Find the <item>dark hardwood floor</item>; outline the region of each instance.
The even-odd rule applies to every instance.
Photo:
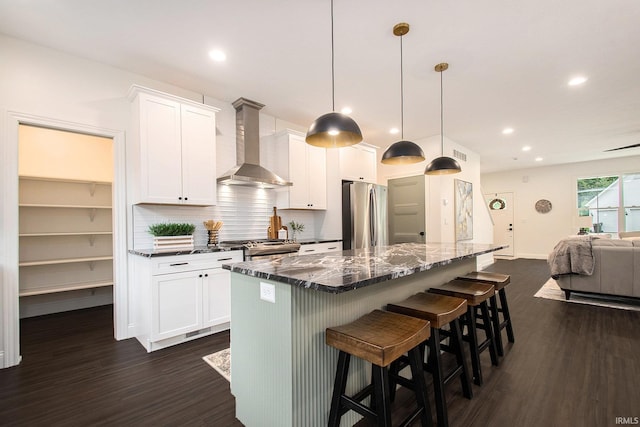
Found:
[[[0,370],[0,426],[172,425],[241,426],[234,416],[235,404],[227,382],[204,362],[200,357],[228,347],[230,334],[222,333],[148,354],[135,339],[116,342],[113,338],[112,308],[108,306],[22,320],[21,349],[23,360],[19,366]],[[448,387],[449,422],[452,427],[485,426],[598,426],[616,426],[616,417],[640,417],[640,312],[618,310],[533,298],[534,294],[550,276],[544,260],[500,260],[488,269],[512,275],[512,283],[507,289],[517,343],[511,345],[505,340],[505,356],[498,367],[491,366],[487,353],[482,355],[484,383],[482,387],[473,386],[474,398],[469,401],[462,396],[457,382]],[[410,394],[401,391],[395,403],[397,419],[410,404]]]

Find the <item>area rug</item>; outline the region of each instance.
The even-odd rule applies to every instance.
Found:
[[[620,299],[613,297],[607,297],[594,295],[582,294],[572,292],[570,300],[566,301],[564,292],[560,288],[555,280],[550,278],[533,297],[536,297],[572,303],[585,304],[612,308],[629,310],[640,311],[640,302],[636,303],[625,299]]]
[[[231,382],[231,372],[230,349],[228,348],[217,352],[203,357],[202,359],[224,377],[227,381]]]

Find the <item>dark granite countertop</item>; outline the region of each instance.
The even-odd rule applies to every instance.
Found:
[[[505,248],[505,245],[497,245],[466,243],[431,243],[427,244],[411,243],[404,243],[395,245],[372,248],[287,257],[270,260],[259,260],[222,266],[228,270],[245,275],[272,280],[297,286],[332,293],[339,293],[352,290],[384,281],[395,279],[449,264],[455,261],[473,257]]]
[[[192,249],[186,250],[165,251],[159,252],[152,249],[139,249],[129,250],[129,253],[136,255],[147,257],[173,256],[178,255],[185,255],[211,253],[224,252],[234,250],[243,250],[243,245],[219,245],[214,247],[201,246],[197,246]]]

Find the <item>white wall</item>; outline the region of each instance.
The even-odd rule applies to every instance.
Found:
[[[516,257],[545,259],[559,240],[571,234],[576,234],[580,228],[577,217],[576,179],[604,175],[640,172],[640,155],[622,158],[569,164],[487,174],[481,176],[483,190],[486,194],[504,192],[514,192],[514,253]],[[552,202],[552,210],[546,214],[536,212],[534,206],[538,199],[546,199]]]

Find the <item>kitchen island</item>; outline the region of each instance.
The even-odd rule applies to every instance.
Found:
[[[245,426],[321,426],[327,423],[338,351],[325,345],[325,328],[350,322],[374,309],[384,308],[387,303],[399,301],[413,294],[441,284],[476,269],[476,256],[503,249],[502,245],[463,243],[436,243],[428,244],[406,243],[396,245],[321,254],[239,263],[223,267],[231,271],[231,391],[236,399],[236,416]],[[353,359],[346,391],[357,391],[367,383],[371,368],[359,359]],[[352,425],[361,417],[351,411],[343,417],[343,425]]]

